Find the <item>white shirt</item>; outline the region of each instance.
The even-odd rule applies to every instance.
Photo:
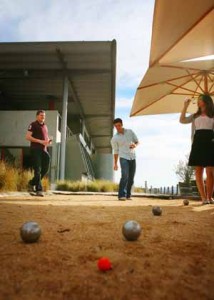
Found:
[[[214,118],[209,118],[209,117],[205,115],[201,115],[203,116],[200,116],[194,119],[195,127],[196,130],[207,129],[213,130],[214,128]]]
[[[194,114],[188,116],[183,118],[180,122],[184,124],[192,123],[192,142],[196,130],[205,129],[207,129],[214,130],[214,118],[209,118],[209,117],[205,115],[206,116],[199,116],[195,118],[194,119]]]
[[[124,133],[123,134],[117,133],[114,135],[111,141],[111,143],[113,150],[114,154],[118,154],[120,158],[123,158],[128,160],[132,160],[136,158],[134,149],[130,149],[130,144],[133,143],[138,143],[138,139],[134,132],[132,130],[128,129],[124,129]]]

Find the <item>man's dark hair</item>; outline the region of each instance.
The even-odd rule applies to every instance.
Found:
[[[113,124],[120,123],[123,125],[123,123],[122,119],[118,118],[116,118],[115,120],[114,118]]]
[[[36,114],[37,117],[40,113],[45,113],[45,111],[43,110],[38,110]]]

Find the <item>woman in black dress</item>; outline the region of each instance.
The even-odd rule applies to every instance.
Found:
[[[192,123],[192,139],[193,137],[192,147],[189,159],[189,165],[195,167],[196,182],[200,195],[202,199],[202,204],[214,204],[212,197],[214,189],[214,105],[211,97],[207,94],[199,95],[198,102],[198,110],[196,113],[186,117],[187,109],[191,101],[190,99],[186,99],[184,105],[180,118],[180,122],[184,124]],[[207,178],[206,181],[206,187],[205,189],[203,175],[205,167],[206,169]]]

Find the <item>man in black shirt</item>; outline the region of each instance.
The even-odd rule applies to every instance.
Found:
[[[50,157],[48,152],[47,147],[51,142],[48,135],[48,129],[45,123],[45,111],[39,110],[36,115],[36,120],[29,125],[28,130],[26,135],[26,139],[31,142],[30,146],[31,150],[32,161],[34,172],[34,176],[29,182],[28,187],[29,191],[33,192],[35,186],[36,195],[44,197],[42,190],[42,186],[41,182],[42,178],[46,175],[49,169],[50,161]]]

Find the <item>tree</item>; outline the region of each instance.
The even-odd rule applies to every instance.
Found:
[[[178,178],[183,182],[189,185],[191,181],[195,179],[194,171],[194,167],[188,166],[188,156],[187,154],[185,160],[180,160],[177,166],[176,167],[175,172]]]

